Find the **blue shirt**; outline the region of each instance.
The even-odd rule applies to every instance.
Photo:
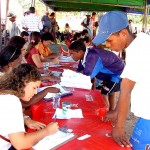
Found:
[[[88,48],[88,53],[86,57],[85,68],[82,64],[81,60],[80,60],[77,71],[83,71],[84,74],[90,76],[92,80],[95,77],[99,79],[104,81],[105,80],[109,79],[113,82],[117,82],[117,84],[120,80],[121,79],[120,76],[124,68],[124,64],[122,60],[115,54],[112,52],[107,50],[101,49],[90,48],[89,50]]]

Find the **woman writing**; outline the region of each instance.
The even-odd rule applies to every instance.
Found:
[[[5,48],[0,51],[0,64],[1,72],[1,76],[11,71],[12,71],[12,69],[17,67],[17,66],[21,64],[22,57],[21,52],[22,51],[18,48],[13,46],[6,46]],[[59,89],[53,87],[49,87],[34,95],[30,100],[31,101],[25,101],[21,99],[20,99],[22,103],[23,108],[29,107],[31,105],[37,102],[43,98],[44,97],[45,97],[48,92],[52,93],[56,93],[59,92]],[[38,129],[38,130],[45,127],[45,124],[35,121],[28,117],[29,118],[24,118],[25,124],[29,128],[34,129]]]
[[[55,53],[52,52],[50,48],[49,48],[52,41],[54,41],[54,39],[51,33],[47,32],[48,33],[43,33],[41,36],[41,42],[38,43],[38,45],[36,45],[36,47],[38,50],[41,56],[42,55],[44,58],[45,59],[41,61],[46,61],[50,62],[48,61],[54,61],[51,63],[55,64],[53,63],[55,62],[59,63],[59,60],[58,61],[58,62],[53,60],[55,57],[55,59],[59,59],[59,57],[59,55]]]
[[[36,47],[40,41],[41,40],[41,36],[39,32],[32,32],[30,35],[30,42],[28,47],[27,50],[26,56],[25,56],[27,63],[31,64],[38,68],[42,68],[43,67],[42,60],[43,59],[44,59],[39,53],[37,48]]]
[[[23,116],[21,103],[19,99],[23,99],[24,101],[28,101],[37,93],[37,89],[40,85],[41,81],[40,83],[41,78],[40,74],[36,69],[36,68],[28,64],[22,64],[17,67],[10,72],[6,74],[0,78],[0,118],[1,122],[0,127],[0,133],[2,138],[0,138],[0,149],[9,149],[12,145],[17,149],[26,149],[31,147],[36,144],[40,140],[46,136],[53,134],[58,130],[58,126],[57,122],[48,124],[46,127],[41,130],[31,133],[25,133]],[[4,140],[4,138],[9,139],[10,143]]]
[[[43,63],[41,63],[47,61],[43,56],[43,54],[39,52],[38,47],[39,47],[38,44],[39,44],[41,40],[41,36],[39,32],[32,32],[30,36],[30,42],[28,47],[27,50],[26,56],[25,56],[27,63],[31,64],[38,68],[43,68]],[[49,43],[50,39],[49,41],[48,39],[48,45]],[[51,64],[53,64],[57,62],[53,61],[55,62]],[[47,42],[46,43],[47,45]]]

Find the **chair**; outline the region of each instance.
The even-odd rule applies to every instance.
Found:
[[[66,40],[65,43],[68,47],[69,49],[70,45],[70,41]]]
[[[60,53],[62,53],[64,55],[68,55],[69,53],[69,51],[65,51],[62,46],[61,44],[60,49]]]

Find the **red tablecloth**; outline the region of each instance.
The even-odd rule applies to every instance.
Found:
[[[79,137],[88,134],[92,136],[82,141],[78,140],[77,138],[69,142],[58,148],[58,150],[126,150],[131,148],[122,148],[115,143],[111,137],[106,137],[106,133],[110,133],[112,129],[112,127],[110,123],[105,123],[101,121],[100,115],[101,113],[101,115],[105,113],[107,109],[102,97],[99,91],[95,90],[74,89],[73,94],[73,95],[62,98],[61,97],[61,102],[65,101],[70,102],[76,104],[78,104],[78,108],[81,108],[83,113],[84,118],[78,119],[57,119],[57,123],[58,122],[60,127],[66,126],[70,129],[72,129],[75,134]],[[41,101],[31,107],[32,114],[32,118],[47,124],[53,121],[52,116],[53,116],[55,111],[52,107],[52,102],[47,102]],[[93,101],[87,101],[85,95],[91,95],[93,99]]]
[[[52,71],[56,71],[63,72],[63,69],[68,69],[76,71],[78,66],[78,63],[76,62],[60,62],[59,65],[61,66],[54,67],[50,67],[48,68]]]
[[[68,96],[61,98],[61,102],[65,101],[70,102],[73,104],[78,104],[78,108],[81,108],[84,116],[89,115],[99,115],[99,112],[103,110],[102,109],[106,110],[107,108],[99,91],[97,90],[89,90],[73,88],[74,91],[71,91],[74,93],[70,96]],[[32,114],[32,118],[34,119],[38,119],[50,113],[54,114],[54,110],[55,111],[52,107],[52,102],[39,101],[39,102],[32,106],[31,105]],[[92,99],[90,101],[85,97],[90,96]]]

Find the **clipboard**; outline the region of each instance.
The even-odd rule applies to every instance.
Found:
[[[66,132],[68,133],[66,133],[59,130],[60,131],[58,131],[54,134],[46,137],[44,138],[35,145],[33,146],[33,150],[44,150],[42,149],[47,150],[54,150],[63,145],[76,138],[78,136],[73,133]]]
[[[76,138],[77,138],[77,135],[73,134],[75,135],[71,138],[62,143],[51,149],[49,150],[55,150],[65,144],[69,142],[70,141],[71,141]]]

